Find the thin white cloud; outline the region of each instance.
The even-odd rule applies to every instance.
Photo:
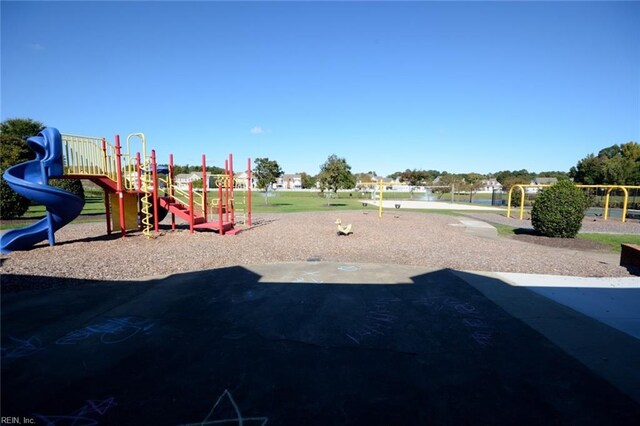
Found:
[[[42,45],[38,43],[28,43],[26,46],[30,49],[36,51],[41,51],[45,50],[45,47]]]
[[[249,131],[253,134],[255,134],[257,135],[265,133],[266,131],[263,127],[259,126],[255,126]]]

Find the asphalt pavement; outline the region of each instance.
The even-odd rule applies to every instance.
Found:
[[[592,282],[583,298],[591,303],[576,303],[582,284],[547,276],[522,276],[396,266],[312,261],[216,269],[136,282],[86,282],[84,287],[11,293],[2,296],[2,421],[16,417],[35,424],[166,425],[193,424],[323,425],[456,424],[636,424],[640,416],[640,341],[636,335],[639,310],[634,308],[640,288],[637,278]],[[593,300],[620,295],[619,303],[593,306]]]

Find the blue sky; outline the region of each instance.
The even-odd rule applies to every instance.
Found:
[[[143,131],[162,162],[172,152],[178,164],[199,164],[204,152],[210,165],[222,165],[228,153],[233,152],[237,170],[250,157],[274,158],[286,172],[315,173],[331,153],[345,158],[355,172],[375,171],[384,175],[409,168],[485,173],[525,168],[531,171],[567,170],[584,156],[616,143],[640,140],[640,2],[174,2],[1,2],[1,118],[30,117],[68,133],[108,137]]]

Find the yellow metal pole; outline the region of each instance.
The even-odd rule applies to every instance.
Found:
[[[520,220],[523,220],[524,214],[525,193],[525,192],[524,188],[520,185],[518,185],[520,189],[521,193],[520,212]]]
[[[610,192],[611,192],[613,188],[609,188],[606,195],[605,202],[604,219],[605,221],[608,220],[609,201],[610,197]]]
[[[74,156],[73,154],[74,160],[74,173],[78,173],[78,166],[79,162],[78,155],[78,150],[77,141],[74,141],[74,150],[73,148]]]
[[[622,220],[623,224],[626,220],[626,218],[628,203],[628,190],[624,187],[619,187],[623,190],[624,194],[623,208],[622,215]]]
[[[65,174],[70,174],[72,169],[71,168],[72,162],[69,153],[69,144],[68,140],[64,140],[64,148],[66,168],[65,169]]]
[[[104,150],[102,154],[102,174],[109,176],[107,158],[107,152],[108,146],[105,138],[103,136],[102,140],[102,144],[104,148]]]
[[[510,218],[511,208],[511,200],[512,192],[515,187],[516,186],[512,186],[509,190],[508,195],[507,216],[507,218]]]

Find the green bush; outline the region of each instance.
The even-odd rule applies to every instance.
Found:
[[[31,201],[21,196],[11,189],[8,184],[4,179],[0,179],[0,219],[12,219],[21,217],[28,209]],[[4,171],[0,170],[0,174]]]
[[[28,147],[26,143],[19,137],[1,133],[0,136],[0,218],[7,219],[19,218],[26,212],[31,201],[19,195],[10,188],[8,183],[1,177],[5,170],[14,165],[34,158],[34,154]]]
[[[85,196],[84,189],[80,180],[60,179],[49,179],[49,185],[64,190],[73,194],[85,200]]]
[[[587,198],[582,190],[578,188],[570,181],[560,181],[554,185],[541,191],[538,196],[533,206],[531,215],[533,228],[543,235],[550,237],[570,238],[574,238],[577,234],[581,227],[586,208],[588,207]]]
[[[29,148],[25,141],[25,137],[36,135],[44,126],[39,122],[29,119],[8,119],[0,123],[0,218],[5,219],[19,218],[26,212],[31,201],[15,193],[1,176],[5,170],[12,166],[35,158],[35,154]]]

